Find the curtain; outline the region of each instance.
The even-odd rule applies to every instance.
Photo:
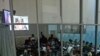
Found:
[[[14,37],[12,37],[13,35],[12,36],[12,31],[10,31],[9,26],[1,25],[0,26],[0,36],[1,42],[0,40],[1,44],[0,47],[1,45],[0,49],[1,47],[0,51],[1,50],[0,54],[1,52],[1,56],[16,56],[15,49],[15,44]]]

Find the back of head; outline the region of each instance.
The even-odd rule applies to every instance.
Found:
[[[69,42],[72,43],[74,41],[71,39],[69,39]]]
[[[52,37],[54,37],[52,33],[51,36]]]
[[[83,42],[84,43],[85,43],[84,39]]]
[[[90,42],[86,42],[86,45],[90,44],[88,43]]]
[[[34,37],[34,34],[32,34],[31,37]]]
[[[42,35],[43,35],[43,32],[39,33]]]

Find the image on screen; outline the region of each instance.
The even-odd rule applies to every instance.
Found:
[[[28,16],[13,16],[14,22],[15,23],[28,23]],[[29,30],[29,26],[27,25],[14,25],[14,30]],[[10,25],[10,29],[11,31],[11,27]]]
[[[11,16],[10,11],[6,10],[3,10],[4,17],[3,20],[5,22],[2,22],[6,24],[11,23]]]

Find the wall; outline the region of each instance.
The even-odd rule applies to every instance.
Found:
[[[9,2],[5,0],[0,0],[0,11],[2,11],[4,9],[8,9],[9,11]],[[1,22],[1,16],[0,18],[0,24]]]
[[[0,11],[2,11],[3,7],[3,0],[0,0]]]
[[[16,15],[21,16],[28,16],[29,18],[29,23],[37,23],[37,14],[36,11],[37,11],[36,6],[36,0],[13,0],[13,7],[15,11],[16,9]],[[42,20],[42,4],[41,6],[42,0],[37,0],[38,2],[38,6],[37,4],[38,8],[38,17],[39,15],[38,19],[40,19],[38,21],[41,22]]]
[[[59,15],[60,17],[59,10],[59,1],[57,0],[38,0],[38,14],[39,18],[38,16],[39,20],[39,23],[59,23],[60,22],[60,18]],[[36,13],[36,0],[13,0],[14,11],[15,9],[16,11],[16,15],[27,16],[29,16],[29,23],[36,23],[36,18],[37,20]],[[23,2],[24,2],[24,3],[23,4]],[[54,19],[55,19],[55,20],[54,21]]]
[[[65,23],[69,23],[73,24],[74,23],[78,24],[79,22],[79,0],[61,0],[63,1],[62,4],[63,9],[62,7],[63,13],[63,22]]]
[[[1,7],[3,7],[2,0],[0,0],[0,10],[1,12],[3,8]],[[1,22],[1,13],[0,15],[0,24]]]
[[[39,13],[38,11],[39,19],[39,23],[59,23],[61,22],[60,17],[60,11],[59,13],[60,9],[60,1],[58,0],[38,0],[38,5]],[[36,0],[15,0],[13,1],[14,7],[14,8],[16,11],[17,12],[16,15],[23,15],[21,16],[25,15],[23,16],[28,15],[29,17],[29,22],[32,23],[36,23],[36,17],[37,19],[36,14]],[[63,22],[66,23],[77,23],[75,24],[79,23],[79,0],[74,0],[76,1],[72,0],[62,0],[62,8],[63,12],[62,10],[63,18]],[[83,0],[83,19],[84,23],[88,23],[88,24],[92,23],[93,25],[94,21],[95,6],[95,0]]]
[[[95,0],[83,0],[83,22],[86,24],[94,24],[95,16]]]
[[[39,17],[38,16],[39,20],[39,23],[61,23],[60,16],[60,11],[59,13],[60,9],[60,1],[58,0],[38,0],[38,11],[39,9],[38,13]],[[13,0],[14,11],[15,9],[16,11],[16,15],[26,16],[27,14],[29,17],[29,23],[36,23],[36,18],[37,20],[36,13],[36,0]],[[74,23],[78,24],[79,22],[79,0],[62,0],[62,9],[63,19],[63,23],[67,23],[76,24]],[[94,19],[95,13],[94,15],[95,11],[95,0],[83,0],[83,21],[86,25],[86,23],[89,24],[94,24]],[[23,32],[19,32],[24,34],[23,35],[27,33],[25,32],[21,31]],[[35,31],[34,30],[33,28],[31,32],[30,30],[31,33]],[[46,31],[44,28],[42,31]],[[20,33],[15,33],[18,34]],[[88,38],[90,38],[89,36]]]
[[[21,16],[29,16],[29,22],[32,23],[36,23],[36,1],[34,0],[13,0],[13,7],[15,11],[16,9],[16,15]]]
[[[42,21],[43,19],[42,23],[61,23],[60,14],[60,1],[58,0],[42,0],[42,11],[43,17]]]
[[[29,31],[25,30],[27,31],[15,31],[16,42],[16,46],[20,46],[24,44],[25,39],[26,39],[32,35],[30,34],[34,34],[36,39],[37,39],[37,25],[36,24],[32,24],[30,25],[29,26]],[[44,35],[48,38],[49,37],[48,30],[48,25],[44,24],[46,25],[39,25],[39,35],[41,31],[42,32],[43,32]]]

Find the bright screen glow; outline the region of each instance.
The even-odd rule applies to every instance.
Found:
[[[11,23],[11,16],[10,11],[6,10],[4,10],[4,19],[3,19],[5,24]]]
[[[13,16],[14,21],[13,19],[14,23],[28,23],[28,16]],[[29,30],[29,25],[14,25],[14,30]],[[11,27],[10,25],[10,30],[12,30]]]

